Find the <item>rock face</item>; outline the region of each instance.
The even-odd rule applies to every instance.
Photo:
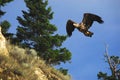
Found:
[[[44,75],[43,71],[39,68],[35,68],[35,71],[34,72],[37,77],[38,77],[37,80],[49,80],[46,78],[48,77]]]
[[[3,55],[8,56],[8,54],[9,56],[8,51],[6,47],[6,40],[1,31],[1,25],[0,28],[0,54]]]

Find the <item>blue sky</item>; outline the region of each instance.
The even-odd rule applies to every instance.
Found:
[[[120,56],[120,34],[119,36],[120,28],[120,1],[118,0],[49,0],[49,6],[51,6],[52,10],[54,13],[53,19],[51,22],[51,23],[56,25],[58,29],[59,30],[55,33],[58,33],[62,35],[66,35],[66,21],[69,19],[71,19],[78,23],[82,21],[83,15],[83,14],[87,12],[96,14],[100,16],[101,16],[104,21],[104,24],[99,24],[96,22],[94,23],[90,29],[94,34],[92,38],[86,37],[81,33],[77,30],[74,31],[72,36],[66,40],[63,44],[63,47],[65,47],[71,51],[72,55],[71,64],[68,63],[60,65],[69,70],[69,74],[72,76],[72,80],[97,80],[97,74],[99,71],[108,72],[109,72],[109,67],[106,62],[105,64],[104,57],[105,47],[105,43],[109,45],[108,49],[109,55],[113,55]],[[2,16],[2,20],[4,20],[6,19],[10,21],[11,25],[10,33],[11,32],[16,32],[16,28],[18,25],[18,23],[16,19],[17,15],[22,16],[22,14],[21,10],[26,10],[25,3],[24,5],[23,0],[14,0],[14,2],[12,2],[5,7],[4,6],[3,10],[7,11],[7,12],[3,18]]]

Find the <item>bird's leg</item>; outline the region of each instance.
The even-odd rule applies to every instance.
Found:
[[[89,31],[87,31],[83,33],[85,34],[83,35],[90,37],[92,37],[93,33]]]

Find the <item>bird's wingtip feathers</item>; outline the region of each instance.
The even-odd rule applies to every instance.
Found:
[[[105,22],[101,19],[97,21],[100,23],[104,23]]]

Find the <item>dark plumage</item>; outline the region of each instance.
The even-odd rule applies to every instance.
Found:
[[[76,28],[85,35],[85,36],[92,37],[93,33],[87,30],[92,26],[92,25],[94,21],[96,21],[101,24],[101,23],[105,22],[101,19],[102,18],[97,15],[89,13],[85,13],[83,17],[83,19],[81,23],[79,23],[79,24],[71,20],[68,20],[66,26],[66,31],[69,37],[73,34],[72,33],[74,30]]]

